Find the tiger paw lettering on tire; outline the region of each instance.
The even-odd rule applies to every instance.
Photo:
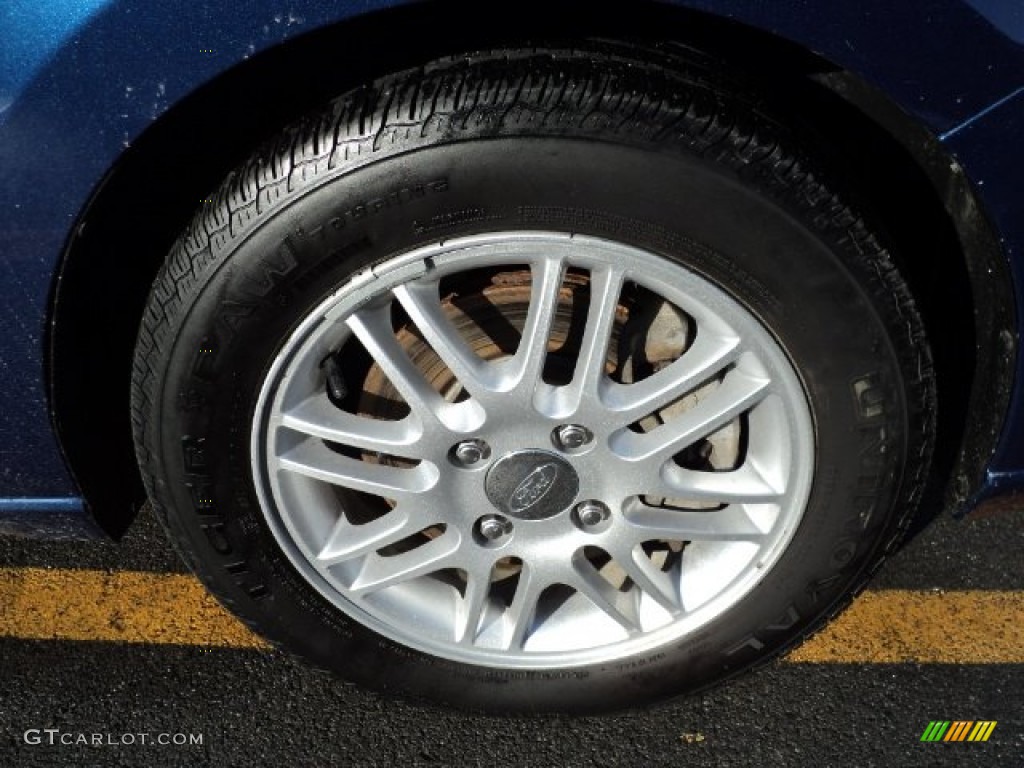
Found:
[[[868,217],[847,205],[842,190],[786,130],[735,95],[686,71],[613,52],[495,51],[443,61],[370,84],[293,125],[231,175],[178,241],[154,286],[139,338],[132,398],[136,443],[153,502],[178,548],[212,591],[256,630],[310,661],[376,690],[470,709],[586,712],[640,705],[702,688],[775,655],[816,629],[855,593],[895,541],[921,490],[934,432],[934,391],[927,343],[912,298]]]

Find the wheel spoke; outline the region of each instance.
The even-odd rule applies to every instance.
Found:
[[[384,453],[417,459],[416,451],[412,450],[424,432],[418,420],[407,418],[397,421],[388,421],[363,417],[348,413],[339,409],[322,393],[307,398],[281,414],[281,425],[306,435],[367,451]]]
[[[378,554],[371,554],[366,557],[358,575],[349,586],[352,592],[358,595],[363,595],[381,590],[442,569],[456,564],[454,557],[461,543],[461,535],[450,529],[439,537],[431,539],[409,551],[394,556],[382,556]]]
[[[605,375],[605,366],[621,288],[625,272],[621,269],[610,266],[592,269],[590,276],[590,301],[585,328],[572,380],[569,384],[556,389],[547,396],[557,404],[550,415],[567,416],[576,412],[585,398],[592,397],[596,400],[599,394],[599,385]]]
[[[403,284],[394,290],[394,295],[438,356],[452,372],[466,390],[475,398],[484,399],[493,386],[487,364],[469,348],[444,312],[438,294],[438,283],[434,281]]]
[[[531,299],[518,350],[514,356],[506,365],[508,375],[515,383],[517,389],[522,389],[528,397],[532,397],[533,391],[540,379],[545,361],[550,333],[558,305],[559,293],[563,281],[564,263],[560,259],[546,258],[533,265]]]
[[[613,451],[627,461],[645,461],[651,459],[666,459],[723,426],[754,406],[768,394],[770,382],[768,378],[757,376],[738,370],[733,370],[725,378],[723,382],[694,407],[648,433],[637,433],[624,429],[613,435],[610,442]]]
[[[642,628],[637,611],[636,596],[628,592],[621,592],[613,587],[582,554],[577,554],[574,564],[575,574],[570,585],[588,599],[600,610],[621,626],[627,633],[632,634],[640,632]]]
[[[454,638],[457,643],[472,645],[475,641],[479,631],[479,626],[488,603],[491,583],[491,569],[487,568],[479,571],[468,572],[466,577],[467,581],[464,598],[457,604],[454,629]]]
[[[366,555],[396,542],[423,529],[425,525],[412,522],[408,514],[397,508],[384,516],[365,524],[354,525],[343,516],[338,520],[317,556],[318,561],[327,567],[358,557]]]
[[[391,325],[390,304],[376,307],[361,309],[348,318],[347,324],[404,399],[412,411],[429,423],[435,422],[446,404],[442,397],[435,391],[398,342]]]
[[[699,331],[693,345],[678,359],[665,368],[634,384],[621,384],[606,379],[602,385],[602,400],[605,407],[614,412],[620,424],[629,424],[657,411],[710,378],[736,360],[741,348],[739,338],[734,336],[721,336]]]
[[[757,541],[766,535],[751,519],[742,505],[731,505],[719,510],[700,511],[669,509],[637,504],[626,510],[624,514],[632,540],[637,544],[653,540],[687,541],[698,540],[729,541]]]
[[[670,612],[682,610],[682,603],[679,592],[677,579],[673,579],[672,574],[663,571],[654,564],[639,545],[634,546],[610,547],[609,552],[617,563],[629,577],[637,588],[649,596]]]
[[[702,471],[692,470],[669,463],[661,467],[658,477],[648,487],[636,489],[639,494],[716,504],[769,503],[778,501],[783,495],[783,489],[773,487],[749,461],[734,470],[722,471]]]
[[[375,495],[397,500],[414,497],[432,488],[439,478],[438,468],[425,461],[412,468],[402,468],[370,463],[338,454],[330,450],[320,440],[308,439],[281,454],[278,458],[280,468],[332,484]]]
[[[507,650],[522,650],[532,628],[539,598],[547,584],[542,582],[538,577],[535,569],[527,563],[523,563],[514,597],[503,616],[504,628],[502,640],[502,647]]]

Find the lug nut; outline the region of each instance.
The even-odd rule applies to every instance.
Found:
[[[456,445],[452,451],[452,457],[456,463],[466,467],[472,466],[488,458],[490,454],[489,446],[483,440],[465,440]]]
[[[485,520],[480,525],[480,532],[483,537],[489,540],[495,540],[499,538],[503,535],[504,529],[500,522],[496,520]]]
[[[470,465],[477,463],[483,458],[483,454],[479,447],[472,443],[467,442],[459,445],[456,449],[456,456],[463,464]]]
[[[580,503],[575,510],[577,519],[580,525],[584,528],[593,528],[599,525],[610,517],[610,512],[607,506],[598,501],[589,500]]]
[[[566,450],[574,450],[580,448],[588,443],[593,439],[593,435],[587,428],[580,425],[571,424],[561,426],[555,430],[555,441],[562,448]]]
[[[494,515],[481,518],[478,523],[478,530],[481,537],[489,542],[494,542],[508,535],[512,530],[512,523],[504,517]]]

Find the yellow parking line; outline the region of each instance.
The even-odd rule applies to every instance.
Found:
[[[794,662],[831,663],[899,663],[908,662],[949,664],[1024,663],[1024,591],[953,591],[949,592],[887,590],[863,593],[834,623],[789,655],[788,660]]]
[[[0,636],[28,639],[46,639],[263,648],[265,643],[219,605],[191,575],[138,572],[111,572],[80,570],[52,570],[33,568],[0,568]]]
[[[178,574],[23,568],[0,568],[0,637],[37,639],[192,645],[207,647],[266,648],[266,644],[218,605],[194,577]],[[863,593],[839,619],[787,657],[789,663],[930,663],[947,664],[1024,663],[1024,591],[957,591],[949,592],[890,590]]]

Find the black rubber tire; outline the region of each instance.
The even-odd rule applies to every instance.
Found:
[[[697,690],[774,656],[812,632],[845,606],[896,545],[926,479],[935,427],[935,396],[929,348],[910,293],[864,213],[850,208],[822,162],[794,144],[791,133],[741,96],[684,64],[606,51],[533,50],[490,52],[432,63],[349,93],[288,129],[226,180],[177,242],[155,282],[139,332],[132,385],[132,415],[139,461],[154,507],[186,561],[220,600],[271,641],[365,686],[405,697],[491,711],[597,711],[647,704]],[[268,530],[253,488],[247,439],[258,389],[277,348],[304,315],[354,273],[399,252],[448,238],[501,229],[572,231],[617,240],[680,261],[724,288],[760,318],[788,352],[806,387],[816,429],[816,476],[803,521],[784,555],[754,590],[725,615],[675,645],[619,662],[567,670],[516,672],[473,667],[430,657],[382,638],[336,609],[296,573]]]

